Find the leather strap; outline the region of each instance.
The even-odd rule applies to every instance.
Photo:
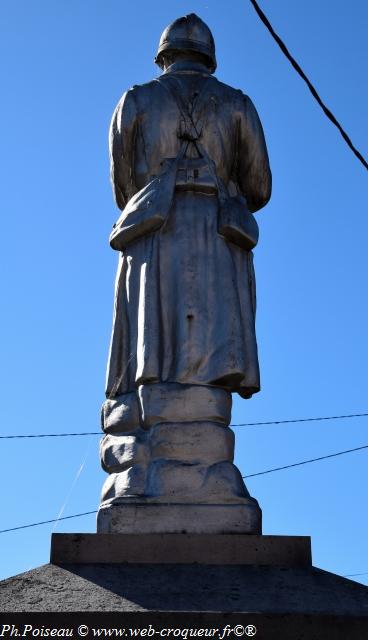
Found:
[[[179,80],[173,77],[166,75],[165,79],[161,78],[156,79],[174,99],[182,116],[184,121],[195,134],[189,138],[189,142],[194,142],[200,138],[203,128],[205,120],[200,117],[195,123],[193,116],[193,111],[195,107],[198,111],[198,105],[204,104],[203,96],[208,83],[213,78],[209,77],[205,82],[193,105],[192,111],[189,110],[188,104],[184,101],[181,92],[177,90],[180,88]]]

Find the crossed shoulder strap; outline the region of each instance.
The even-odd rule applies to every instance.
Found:
[[[186,125],[186,131],[192,132],[183,139],[193,143],[199,156],[203,158],[207,165],[214,183],[217,187],[218,195],[220,202],[224,202],[228,196],[226,189],[224,185],[217,175],[214,163],[199,140],[205,123],[205,117],[201,117],[195,122],[193,116],[193,112],[185,102],[180,91],[179,81],[174,78],[170,78],[166,76],[165,81],[158,77],[157,80],[171,95],[174,99],[185,122],[190,125],[190,130]],[[193,106],[198,112],[198,106],[202,107],[199,111],[201,115],[207,96],[206,89],[208,85],[208,79],[202,87],[202,89]]]
[[[212,78],[208,78],[204,83],[191,108],[188,103],[184,100],[180,87],[180,83],[178,79],[167,75],[165,78],[157,78],[156,80],[171,96],[175,101],[185,123],[185,134],[183,138],[189,141],[194,142],[200,138],[205,122],[205,114],[203,117],[203,108],[205,104],[206,90],[209,82]],[[200,114],[196,121],[194,115],[194,111]]]

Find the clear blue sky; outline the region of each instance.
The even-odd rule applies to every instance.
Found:
[[[217,77],[252,96],[264,125],[275,183],[271,202],[258,216],[262,236],[255,257],[258,292],[257,326],[263,391],[250,401],[234,400],[233,422],[248,422],[368,411],[367,384],[367,173],[329,122],[259,20],[248,0],[173,0],[126,2],[115,0],[2,0],[0,9],[2,234],[1,239],[1,434],[95,431],[99,429],[99,409],[104,397],[104,378],[111,323],[116,255],[108,246],[108,235],[118,213],[113,203],[108,174],[107,132],[113,108],[124,90],[158,75],[153,59],[161,30],[176,17],[194,11],[208,23],[216,38],[218,59]],[[323,462],[248,480],[248,488],[263,506],[265,534],[312,535],[314,564],[342,575],[368,571],[366,494],[368,450]],[[368,155],[367,118],[367,3],[320,0],[261,0],[263,9],[362,153]],[[91,437],[1,441],[1,529],[56,517],[66,501],[64,515],[96,509],[105,474],[99,469],[98,436]],[[360,419],[236,429],[237,463],[244,474],[368,444],[367,419]],[[47,563],[52,524],[1,535],[1,578]],[[94,515],[58,523],[57,532],[95,531]]]

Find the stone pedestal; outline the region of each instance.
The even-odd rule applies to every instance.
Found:
[[[225,534],[230,533],[248,533],[252,531],[261,531],[261,514],[258,504],[255,500],[250,499],[242,504],[208,504],[174,503],[168,504],[134,500],[130,505],[126,499],[102,504],[99,509],[97,521],[97,529],[99,533],[153,533]]]
[[[233,463],[234,453],[234,435],[229,426],[231,415],[231,394],[220,388],[165,383],[140,386],[139,391],[109,399],[103,404],[102,425],[105,435],[100,448],[102,466],[110,474],[103,486],[97,524],[97,533],[206,533],[210,534],[239,533],[260,534],[262,529],[261,511],[256,500],[249,495],[239,471]]]
[[[22,628],[25,623],[40,627],[74,627],[73,637],[78,637],[78,628],[89,629],[88,639],[93,637],[93,628],[150,628],[156,636],[163,629],[179,629],[220,629],[212,638],[247,638],[244,629],[256,630],[255,637],[264,640],[360,640],[368,636],[368,587],[311,566],[310,538],[281,536],[150,534],[146,535],[82,534],[54,534],[52,540],[51,563],[7,580],[0,583],[0,609],[4,623]]]
[[[233,565],[272,566],[302,568],[311,567],[312,562],[310,537],[304,536],[274,536],[227,534],[220,535],[196,534],[144,534],[52,534],[50,560],[52,564],[87,564],[92,562],[110,564],[166,564]]]

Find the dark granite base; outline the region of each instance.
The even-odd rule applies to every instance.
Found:
[[[249,565],[260,566],[258,565],[293,567],[303,567],[312,566],[310,537],[298,536],[269,536],[238,534],[110,534],[53,534],[51,545],[51,563],[57,564],[76,563],[107,563],[180,564]]]

